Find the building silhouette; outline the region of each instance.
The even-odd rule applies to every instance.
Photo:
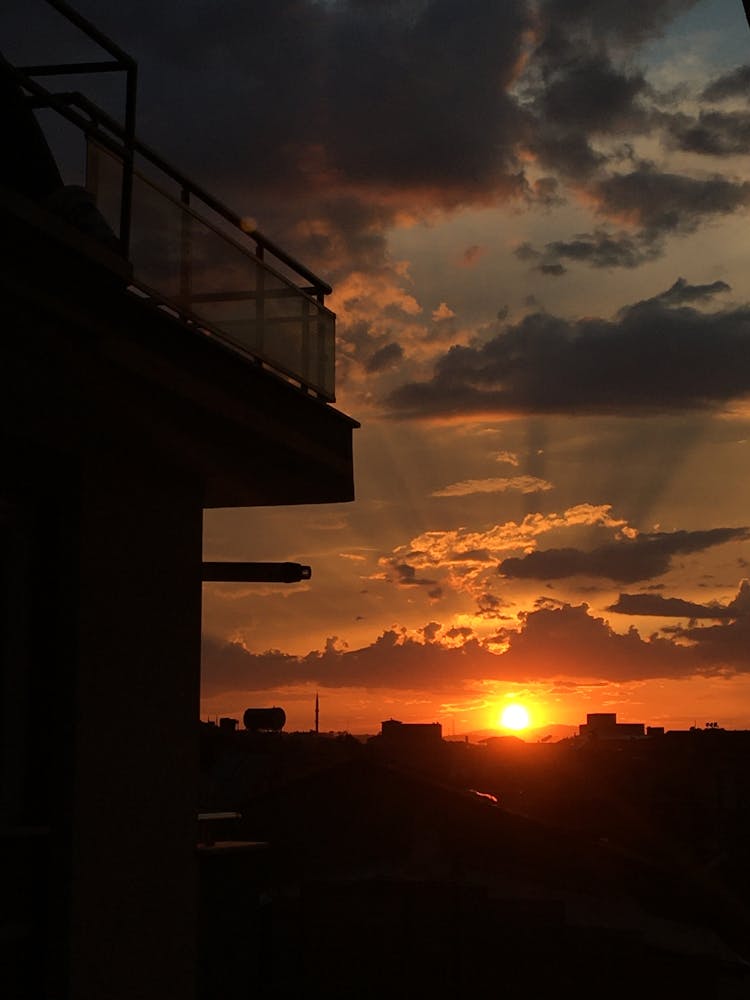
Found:
[[[429,723],[425,724],[413,723],[404,723],[397,720],[391,719],[381,722],[381,740],[384,747],[407,751],[412,749],[433,748],[442,742],[442,727],[440,723]]]
[[[161,1000],[196,996],[198,863],[196,848],[203,509],[210,507],[335,502],[353,499],[352,432],[357,423],[332,407],[334,315],[323,304],[329,286],[258,232],[244,234],[234,214],[137,140],[135,129],[135,62],[61,0],[48,3],[103,49],[103,62],[84,68],[118,72],[125,79],[126,109],[121,123],[56,81],[60,66],[22,68],[0,61],[3,149],[0,170],[2,360],[0,366],[4,472],[0,494],[2,630],[2,979],[14,1000]],[[83,183],[68,184],[32,112],[42,106],[66,120],[88,163]]]
[[[579,726],[579,736],[599,740],[624,740],[642,738],[646,735],[645,725],[641,723],[616,723],[616,713],[588,713],[587,722]]]

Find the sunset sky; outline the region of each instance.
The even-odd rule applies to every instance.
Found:
[[[249,705],[283,705],[291,729],[312,727],[315,691],[320,690],[322,728],[374,733],[383,718],[442,723],[447,734],[491,727],[510,699],[527,705],[533,725],[580,723],[591,711],[616,711],[620,720],[678,727],[715,721],[728,727],[750,727],[750,243],[750,34],[740,0],[264,0],[77,1],[77,7],[140,61],[139,134],[333,284],[338,338],[337,406],[363,423],[355,435],[355,503],[329,506],[210,511],[205,517],[205,559],[296,560],[313,565],[312,581],[290,586],[206,584],[202,715],[239,715]]]

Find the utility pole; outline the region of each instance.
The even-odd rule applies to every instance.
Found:
[[[319,733],[319,697],[316,691],[315,708],[315,730],[316,734]]]

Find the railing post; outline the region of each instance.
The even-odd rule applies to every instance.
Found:
[[[137,66],[133,64],[128,66],[126,73],[126,99],[122,180],[120,222],[120,240],[125,257],[129,259],[132,224],[133,176],[135,144],[136,98],[137,92]]]
[[[326,317],[323,309],[325,301],[325,291],[317,284],[315,297],[319,307],[316,311],[317,316],[316,323],[316,341],[315,346],[316,368],[315,383],[318,387],[323,388],[327,394],[329,390],[326,383],[327,361]]]
[[[256,333],[255,341],[257,350],[262,351],[264,347],[265,327],[265,304],[264,300],[265,282],[265,273],[263,264],[264,254],[264,248],[260,243],[256,243],[256,256],[259,262],[256,268],[256,288],[255,311]]]
[[[99,150],[90,135],[86,135],[86,163],[85,186],[97,205],[99,204],[100,158]]]
[[[316,384],[323,389],[328,394],[330,391],[326,377],[327,373],[328,355],[327,318],[322,309],[318,309],[317,328],[317,375]]]
[[[185,310],[190,310],[191,306],[192,286],[192,242],[191,219],[190,213],[186,210],[181,213],[180,242],[180,302]],[[190,192],[188,188],[182,186],[181,193],[181,202],[187,209],[190,205]]]
[[[311,381],[310,346],[310,304],[306,298],[301,299],[302,315],[302,333],[301,368],[307,381]]]

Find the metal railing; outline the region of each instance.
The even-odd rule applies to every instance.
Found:
[[[112,56],[112,60],[8,67],[29,97],[33,108],[50,108],[77,127],[86,139],[86,186],[132,267],[132,289],[170,310],[178,318],[330,402],[335,399],[335,316],[323,303],[330,286],[259,231],[246,228],[241,217],[178,170],[135,136],[137,66],[134,60],[62,0],[44,0]],[[38,78],[119,71],[125,73],[125,110],[122,124],[80,92],[51,92]]]

